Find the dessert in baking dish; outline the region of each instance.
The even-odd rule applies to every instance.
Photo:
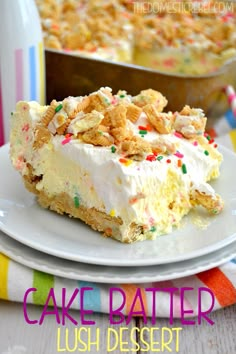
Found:
[[[46,47],[84,56],[109,60],[136,64],[165,72],[198,75],[213,72],[220,68],[228,59],[236,56],[236,6],[234,2],[204,1],[173,1],[159,0],[146,2],[140,1],[118,0],[114,1],[108,0],[92,0],[88,1],[78,0],[63,1],[51,0],[44,1],[36,0],[41,17],[44,36],[44,42]]]
[[[60,2],[55,0],[50,0],[46,1],[37,0],[38,7],[41,18],[42,27],[44,35],[44,42],[46,47],[54,49],[63,50],[69,53],[95,58],[128,63],[132,61],[133,45],[133,27],[130,20],[130,15],[120,1],[113,1],[95,0],[85,1],[73,0]]]
[[[236,18],[233,12],[216,11],[212,13],[209,8],[209,12],[200,12],[201,8],[198,13],[165,13],[160,16],[143,16],[139,19],[135,33],[134,63],[167,72],[186,74],[198,75],[215,71],[229,59],[236,56]],[[212,9],[212,11],[220,8],[215,5]]]
[[[49,106],[41,106],[35,102],[19,102],[11,119],[11,145],[10,154],[13,165],[23,177],[27,189],[35,194],[40,205],[44,207],[82,220],[93,228],[107,236],[126,243],[148,239],[153,239],[157,236],[171,232],[174,227],[178,227],[182,218],[197,205],[201,205],[214,215],[223,209],[223,202],[208,183],[212,179],[217,178],[222,157],[214,141],[204,133],[206,120],[202,110],[186,106],[179,112],[162,112],[167,103],[166,98],[160,93],[151,89],[144,90],[132,97],[123,90],[114,95],[110,88],[106,87],[83,97],[68,97],[59,102],[53,100]]]

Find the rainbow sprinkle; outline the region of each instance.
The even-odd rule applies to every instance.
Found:
[[[111,146],[111,152],[114,153],[116,152],[116,147],[115,146]]]
[[[157,160],[160,161],[163,159],[163,155],[162,157],[161,155],[157,157]]]
[[[30,128],[28,123],[26,124],[22,127],[22,131],[23,131],[27,132],[29,129]]]
[[[77,196],[75,196],[74,199],[74,204],[77,209],[80,205],[79,197]]]
[[[210,153],[206,150],[205,149],[204,153],[207,157],[209,154]]]
[[[54,23],[53,23],[51,27],[52,28],[58,30],[60,28],[58,24]]]
[[[147,131],[145,130],[141,130],[140,129],[139,134],[143,135],[147,134]]]
[[[176,131],[175,130],[174,135],[179,138],[183,138],[183,135],[180,133]]]
[[[97,51],[97,47],[95,46],[93,47],[88,51],[92,53]]]
[[[63,107],[62,103],[61,105],[60,103],[55,109],[55,111],[56,113],[60,111]]]
[[[153,130],[152,129],[151,126],[147,124],[146,126],[140,126],[142,125],[138,126],[139,131],[140,130],[149,131],[149,132]]]
[[[193,144],[194,146],[198,146],[198,142],[196,141],[194,141]]]
[[[114,97],[111,102],[112,105],[113,103],[113,105],[117,103],[117,101]]]
[[[187,174],[187,169],[185,164],[182,164],[182,170],[183,174]]]
[[[127,160],[127,163],[126,161],[125,166],[128,166],[132,164],[134,162],[131,160]]]
[[[146,158],[147,161],[152,161],[150,162],[155,161],[156,161],[156,157],[153,153],[153,155],[147,155]]]
[[[152,127],[148,124],[146,126],[146,130],[150,132],[152,131]]]
[[[156,231],[156,227],[154,226],[153,225],[150,229],[151,232],[155,232]]]
[[[178,150],[174,155],[179,158],[183,158],[184,156],[185,155],[181,154]]]
[[[138,129],[141,130],[147,130],[145,126],[138,126]]]
[[[110,213],[109,213],[111,217],[115,217],[116,214],[114,209],[111,209]]]
[[[138,198],[137,197],[133,197],[129,199],[129,204],[131,204],[131,205],[136,203],[138,200]]]
[[[64,140],[62,140],[61,144],[64,145],[70,142],[71,141],[71,137],[69,137],[65,138]]]
[[[119,161],[120,162],[126,166],[128,166],[132,164],[132,160],[127,159],[123,158],[120,158]]]

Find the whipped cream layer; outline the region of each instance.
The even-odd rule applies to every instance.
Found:
[[[206,182],[219,176],[219,168],[222,156],[218,151],[216,145],[202,134],[191,139],[184,139],[179,133],[161,134],[152,129],[144,134],[141,129],[149,123],[144,112],[135,123],[127,122],[128,128],[136,136],[142,136],[143,140],[150,142],[157,142],[162,146],[174,147],[172,153],[147,154],[141,162],[123,156],[119,149],[113,146],[95,146],[91,144],[86,144],[73,135],[66,139],[64,135],[51,135],[50,140],[39,147],[34,147],[36,136],[35,130],[47,108],[41,106],[35,102],[18,102],[16,112],[12,113],[11,148],[10,152],[12,163],[22,176],[26,176],[30,173],[29,166],[32,166],[34,175],[40,177],[35,187],[39,192],[43,192],[52,197],[61,193],[65,193],[73,199],[76,197],[80,204],[87,208],[94,208],[112,217],[122,219],[119,238],[122,242],[127,236],[127,230],[131,224],[141,225],[142,232],[138,239],[152,239],[159,235],[171,232],[173,227],[178,226],[183,216],[187,214],[192,207],[190,199],[191,194],[195,189],[215,199],[215,190]],[[68,129],[70,131],[72,124]]]

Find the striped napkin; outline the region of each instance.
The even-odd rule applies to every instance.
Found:
[[[67,303],[77,287],[79,289],[91,288],[91,291],[84,291],[83,302],[83,309],[98,312],[109,313],[109,308],[108,304],[111,299],[111,288],[118,288],[119,290],[112,293],[112,300],[115,305],[112,309],[117,309],[122,302],[123,296],[121,292],[125,295],[126,300],[121,312],[125,315],[129,314],[134,300],[135,295],[139,289],[142,299],[142,304],[147,316],[153,316],[153,293],[144,290],[147,288],[156,288],[163,289],[155,293],[156,308],[155,313],[156,317],[170,317],[170,293],[164,289],[170,289],[177,288],[173,297],[173,316],[177,318],[181,316],[181,307],[188,311],[192,315],[198,315],[199,307],[199,288],[208,288],[211,292],[203,291],[201,298],[202,304],[201,306],[203,310],[209,309],[209,303],[212,299],[209,293],[213,294],[214,300],[214,306],[211,311],[219,309],[236,303],[236,259],[230,261],[220,267],[187,277],[170,281],[150,283],[146,284],[102,284],[71,280],[54,276],[34,270],[14,262],[4,255],[0,253],[0,298],[12,301],[23,302],[26,291],[31,288],[36,288],[38,291],[33,291],[28,294],[26,302],[27,304],[31,303],[39,305],[45,305],[50,289],[54,288],[54,293],[58,307],[62,307],[62,288],[66,288],[66,293]],[[78,296],[71,305],[71,309],[80,309],[80,302]],[[185,288],[193,288],[193,290],[185,291],[184,296],[180,292]],[[141,311],[141,305],[137,303],[135,311]],[[181,306],[181,298],[183,302]]]
[[[155,317],[170,317],[170,295],[165,289],[177,288],[173,296],[173,317],[181,317],[183,305],[189,316],[198,315],[199,307],[199,288],[209,289],[209,292],[206,291],[201,295],[202,309],[209,309],[209,302],[211,298],[208,294],[213,294],[214,300],[214,305],[211,310],[216,310],[236,303],[236,259],[216,268],[191,276],[175,280],[155,283],[143,284],[102,284],[71,280],[54,276],[31,269],[15,262],[4,255],[0,253],[0,299],[21,302],[23,301],[27,289],[36,288],[37,291],[28,292],[27,303],[31,303],[39,305],[44,305],[47,300],[49,292],[53,288],[58,307],[62,307],[62,289],[66,288],[67,297],[70,298],[76,289],[91,288],[91,291],[85,291],[83,299],[83,308],[97,312],[109,313],[109,308],[108,304],[111,299],[111,294],[110,289],[114,287],[121,290],[113,293],[113,303],[119,307],[121,300],[121,291],[125,296],[126,300],[124,305],[120,311],[123,314],[129,314],[131,310],[138,313],[145,310],[146,316],[153,316],[153,293],[144,289],[149,288],[157,288],[161,290],[155,293],[156,308]],[[224,117],[216,121],[209,132],[212,137],[225,146],[236,151],[236,120],[233,116],[232,111],[228,111]],[[142,298],[142,304],[137,302],[135,308],[133,300],[138,291]],[[71,308],[81,310],[81,305],[80,301],[76,300],[72,303]],[[192,288],[192,291],[184,291],[184,297],[181,290],[185,288]]]

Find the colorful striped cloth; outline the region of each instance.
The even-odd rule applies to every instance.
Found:
[[[190,312],[187,315],[198,315],[199,307],[199,289],[202,287],[210,290],[209,292],[214,295],[215,302],[212,310],[216,310],[236,303],[236,258],[227,263],[219,267],[191,276],[170,281],[150,283],[148,284],[105,284],[91,283],[66,279],[43,273],[29,268],[15,262],[4,255],[0,253],[0,299],[4,299],[12,301],[23,302],[24,296],[28,288],[36,288],[37,291],[28,292],[27,303],[31,303],[39,305],[44,305],[47,299],[50,289],[54,289],[55,298],[58,307],[62,307],[62,289],[66,288],[66,297],[68,302],[76,288],[80,289],[89,287],[93,290],[84,292],[83,304],[83,308],[97,312],[109,313],[109,301],[111,297],[110,289],[113,287],[118,288],[125,294],[126,300],[121,310],[122,314],[129,314],[131,310],[138,312],[144,309],[147,316],[153,316],[153,292],[144,290],[147,288],[158,288],[163,290],[155,292],[155,298],[156,304],[155,317],[170,317],[170,293],[163,289],[177,288],[173,296],[173,317],[181,317],[183,306],[185,310]],[[228,111],[225,117],[215,122],[214,128],[209,131],[220,143],[236,151],[236,119],[233,118],[231,111]],[[202,309],[209,309],[209,302],[211,298],[208,292],[204,292],[201,298],[201,305]],[[122,304],[121,292],[115,291],[112,298],[114,306],[118,307]],[[81,302],[77,296],[70,307],[74,309],[81,309]],[[138,302],[134,305],[133,301],[138,290],[142,298],[142,303]],[[184,297],[180,290],[185,288],[193,288],[193,290],[185,291]],[[219,137],[221,132],[225,133]]]
[[[68,303],[75,289],[88,288],[92,289],[84,292],[83,303],[83,309],[98,312],[109,313],[109,302],[111,298],[110,288],[118,288],[120,291],[114,291],[112,295],[113,303],[113,309],[117,309],[121,305],[123,297],[121,290],[125,295],[126,300],[124,306],[121,311],[125,316],[130,313],[136,292],[140,289],[142,300],[142,305],[148,317],[153,315],[153,293],[149,291],[145,291],[145,288],[166,289],[170,289],[177,288],[173,297],[173,317],[181,317],[181,307],[188,311],[193,315],[198,315],[199,307],[199,288],[209,288],[214,297],[215,301],[213,311],[236,303],[236,258],[220,267],[187,277],[170,281],[150,283],[146,284],[99,284],[65,279],[30,269],[11,260],[3,254],[0,254],[0,299],[23,302],[26,291],[31,288],[35,288],[38,290],[30,292],[27,297],[27,304],[31,303],[39,305],[45,305],[51,288],[53,288],[57,305],[57,307],[62,307],[62,288],[66,288],[66,298]],[[155,293],[155,301],[156,305],[155,314],[156,317],[170,317],[170,295],[168,291],[161,290]],[[204,292],[201,299],[202,303],[202,309],[209,309],[209,304],[211,297],[208,292]],[[71,308],[76,309],[80,309],[80,299],[78,295],[72,303]],[[141,305],[138,301],[134,310],[138,312],[141,311]],[[194,288],[185,292],[181,297],[181,290],[185,288]]]

